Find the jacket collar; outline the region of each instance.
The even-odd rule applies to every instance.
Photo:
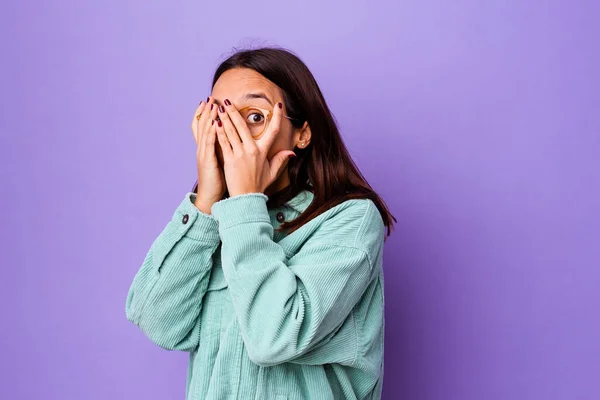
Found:
[[[284,204],[290,207],[299,213],[304,212],[312,202],[314,195],[310,190],[304,190],[291,199]]]

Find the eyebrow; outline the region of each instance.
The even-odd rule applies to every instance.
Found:
[[[244,100],[259,99],[263,99],[267,101],[272,107],[273,105],[272,101],[268,98],[266,94],[260,92],[258,93],[246,93],[244,97],[243,98]],[[214,103],[218,105],[222,104],[216,99],[214,99]]]
[[[261,98],[265,100],[272,106],[273,106],[273,104],[271,100],[265,94],[261,92],[262,93],[248,93],[243,97],[248,100],[253,99],[257,99]]]

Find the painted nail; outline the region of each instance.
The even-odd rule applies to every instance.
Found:
[[[207,102],[211,101],[210,100],[210,96],[208,97],[207,98]]]
[[[199,104],[200,105],[204,102],[202,101],[200,101]]]
[[[296,154],[289,154],[289,158],[297,157],[296,156]]]
[[[278,105],[278,106],[281,110],[283,106],[281,102],[279,102]]]
[[[219,111],[222,113],[226,112],[225,111],[225,109],[222,105],[220,106],[219,107]]]
[[[222,123],[220,119],[218,122],[218,126],[221,127],[222,127]]]
[[[227,105],[227,106],[231,105],[231,102],[227,99],[224,100],[225,105]]]
[[[212,120],[211,123],[211,125],[214,125],[214,122],[216,121]]]
[[[212,105],[211,103],[211,108],[209,109],[213,110],[214,106],[214,102]]]

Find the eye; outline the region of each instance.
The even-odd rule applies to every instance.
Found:
[[[264,116],[260,113],[256,112],[252,112],[246,117],[246,121],[251,124],[259,124],[263,122],[264,120]]]

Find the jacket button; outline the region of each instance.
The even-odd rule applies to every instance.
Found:
[[[186,224],[187,223],[189,219],[189,215],[187,214],[184,215],[182,220],[183,224]]]
[[[283,212],[278,212],[276,216],[278,222],[282,223],[285,219],[285,216]]]

